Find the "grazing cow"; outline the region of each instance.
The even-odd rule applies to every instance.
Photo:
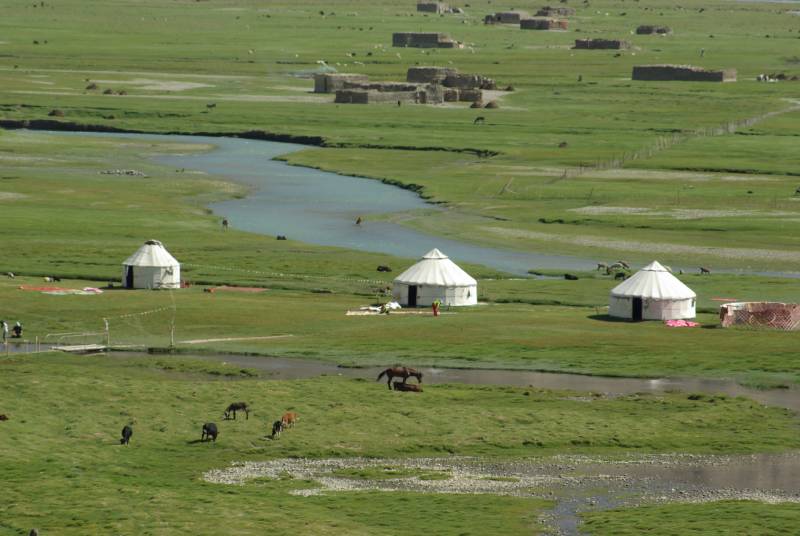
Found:
[[[621,260],[619,260],[615,262],[625,268],[626,270],[630,270],[630,266],[628,262]]]
[[[616,274],[615,272],[614,279],[617,280],[624,280],[627,278],[627,274],[624,272],[617,272]]]
[[[15,278],[15,274],[12,272],[7,272],[7,274],[6,274],[9,278],[13,279]],[[798,188],[798,193],[800,193],[800,188]]]
[[[392,269],[388,266],[384,265],[380,265],[377,267],[377,271],[380,272],[392,272]]]
[[[0,414],[0,421],[5,421],[9,420],[9,418],[8,416],[4,414]]]
[[[250,408],[246,402],[234,402],[229,405],[224,412],[224,419],[228,421],[231,417],[231,413],[234,421],[236,418],[236,411],[244,411],[246,415],[246,420],[249,420],[249,414]]]
[[[278,240],[287,240],[286,236],[284,235],[277,235],[276,238]]]
[[[423,373],[413,368],[396,366],[398,367],[391,367],[386,369],[379,374],[376,381],[379,381],[384,375],[387,376],[387,388],[391,390],[391,382],[395,376],[403,378],[403,383],[406,383],[407,379],[412,376],[416,377],[420,384],[422,381]]]
[[[710,269],[708,269],[704,267],[700,267],[700,273],[701,275],[705,274],[709,274],[710,276],[711,272]]]
[[[201,441],[205,441],[209,439],[215,442],[218,435],[218,431],[217,427],[215,423],[205,423],[202,428]]]
[[[293,427],[295,423],[299,420],[299,415],[295,412],[285,412],[281,419],[281,422],[284,428]]]
[[[423,392],[422,386],[418,384],[413,384],[405,383],[401,381],[396,381],[392,384],[394,391],[411,392]]]
[[[597,263],[597,271],[605,270],[608,271],[608,265],[605,263]]]
[[[121,434],[122,436],[120,440],[120,444],[124,445],[128,445],[133,432],[132,433],[132,429],[130,425],[125,425],[122,430]]]
[[[212,109],[217,107],[216,103],[207,103],[206,106],[208,109]]]
[[[223,218],[221,223],[222,223],[223,230],[224,229],[228,229],[229,225],[229,222],[227,218]]]
[[[29,535],[27,536],[39,536],[39,533],[37,529],[35,528],[34,528],[29,531]]]
[[[271,434],[272,439],[275,439],[280,436],[280,435],[284,428],[283,422],[280,420],[273,422],[272,431],[272,436]]]
[[[579,279],[578,276],[572,274],[566,273],[564,275],[564,279],[566,280],[575,281]]]
[[[484,124],[485,122],[485,117],[481,116],[478,116],[473,122],[473,124]]]

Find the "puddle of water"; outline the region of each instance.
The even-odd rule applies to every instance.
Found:
[[[476,385],[496,385],[590,392],[608,395],[627,395],[637,393],[662,393],[670,391],[681,391],[689,393],[722,394],[729,396],[744,396],[766,405],[800,411],[800,389],[793,388],[787,389],[757,390],[744,387],[732,380],[716,379],[674,378],[652,379],[620,378],[554,373],[544,373],[516,370],[421,368],[425,385],[456,383]],[[195,359],[233,364],[239,367],[255,369],[269,374],[271,380],[290,380],[312,378],[324,375],[333,375],[374,380],[384,367],[346,368],[332,363],[302,359],[251,356],[207,354],[189,355],[179,354],[168,358],[173,359]],[[122,358],[152,357],[152,355],[128,352],[113,352],[110,356]]]
[[[244,484],[255,478],[279,478],[287,472],[297,479],[315,481],[320,488],[299,490],[296,494],[305,496],[356,490],[434,493],[474,493],[538,497],[556,501],[554,508],[544,514],[543,520],[560,534],[580,534],[580,514],[589,511],[656,503],[703,502],[722,500],[753,500],[769,502],[800,502],[800,458],[796,453],[775,455],[729,456],[661,455],[630,457],[619,460],[606,460],[575,456],[568,456],[500,462],[466,457],[390,459],[339,458],[335,459],[282,459],[258,462],[236,462],[227,468],[208,471],[202,476],[206,481],[219,484]],[[387,466],[443,472],[447,477],[424,481],[416,478],[374,479],[355,479],[335,474],[340,469],[382,468]]]

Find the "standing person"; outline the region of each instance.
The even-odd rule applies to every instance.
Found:
[[[433,316],[439,316],[439,310],[441,303],[442,302],[438,299],[437,299],[432,302]]]
[[[8,336],[8,325],[5,320],[0,320],[0,328],[2,331],[2,337],[3,343],[6,343]]]

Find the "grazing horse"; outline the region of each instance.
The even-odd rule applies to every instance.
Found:
[[[273,423],[272,430],[272,436],[271,434],[272,439],[279,437],[284,428],[284,425],[281,419]]]
[[[701,275],[705,274],[709,274],[710,276],[711,272],[710,269],[708,269],[704,267],[700,267],[700,273]]]
[[[205,423],[202,428],[201,441],[205,441],[209,439],[215,442],[218,435],[218,431],[217,427],[215,423]]]
[[[249,420],[249,414],[250,408],[246,402],[234,402],[229,405],[224,412],[224,419],[228,421],[231,417],[231,413],[234,421],[236,418],[236,411],[244,411],[246,415],[246,420]]]
[[[395,391],[410,392],[423,392],[423,388],[419,385],[413,384],[408,384],[400,381],[396,381],[391,385]]]
[[[128,445],[133,432],[132,433],[132,429],[130,425],[125,425],[122,430],[121,434],[122,436],[120,440],[120,444],[124,445]]]
[[[385,374],[387,377],[387,388],[391,389],[391,382],[394,377],[403,377],[403,383],[406,383],[407,379],[412,376],[416,377],[420,384],[422,381],[423,374],[415,369],[406,367],[390,367],[381,372],[376,379],[378,382]]]
[[[609,266],[605,263],[597,263],[597,271],[605,270],[608,271]]]
[[[287,412],[282,416],[281,421],[283,428],[293,427],[295,423],[299,420],[299,415],[295,412]]]

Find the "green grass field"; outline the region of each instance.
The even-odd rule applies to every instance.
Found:
[[[21,0],[11,0],[2,7],[0,58],[0,117],[13,120],[42,119],[55,107],[65,113],[61,121],[158,132],[239,132],[253,130],[322,137],[331,149],[291,155],[291,162],[424,186],[423,195],[447,204],[450,211],[404,221],[408,225],[493,245],[646,262],[655,254],[673,264],[796,270],[798,161],[795,152],[800,82],[756,83],[759,73],[799,75],[797,21],[788,4],[709,1],[628,3],[607,0],[578,7],[567,32],[540,32],[482,24],[484,14],[510,7],[486,1],[471,2],[464,15],[424,16],[413,11],[413,3],[340,1],[325,6],[311,2],[210,1],[85,3],[71,0],[36,8]],[[312,95],[309,76],[322,60],[341,72],[355,71],[380,79],[402,79],[408,66],[435,64],[490,76],[518,90],[502,98],[500,109],[481,111],[488,124],[473,126],[476,111],[461,107],[333,105],[329,97]],[[631,82],[631,67],[651,62],[738,68],[737,83]],[[445,31],[466,44],[463,50],[392,49],[390,33],[401,30]],[[571,43],[580,37],[622,37],[635,46],[626,52],[571,50]],[[665,37],[631,35],[638,24],[668,24],[675,32]],[[492,150],[501,154],[490,159],[453,151],[399,151],[399,147]],[[740,123],[735,134],[716,135],[708,129]],[[107,88],[127,95],[104,95]]]
[[[797,416],[783,410],[767,408],[744,399],[717,397],[689,400],[684,392],[654,396],[639,395],[582,402],[570,393],[495,387],[430,386],[422,396],[404,396],[374,382],[327,377],[292,382],[259,380],[230,367],[186,360],[176,367],[168,358],[120,359],[42,354],[36,356],[0,358],[0,411],[10,417],[0,424],[0,469],[3,475],[3,503],[0,507],[0,534],[19,534],[36,525],[46,533],[70,534],[135,533],[150,534],[213,533],[222,523],[230,533],[257,534],[267,529],[278,534],[397,534],[397,519],[391,516],[398,509],[415,511],[415,529],[440,534],[531,534],[536,516],[549,505],[543,501],[486,495],[469,496],[345,493],[306,498],[287,494],[310,485],[298,480],[260,480],[240,487],[205,484],[199,478],[207,469],[227,467],[231,461],[351,456],[392,457],[474,455],[486,458],[518,458],[560,453],[625,454],[657,452],[733,453],[798,449]],[[273,420],[289,409],[298,412],[302,420],[277,441],[264,439]],[[232,400],[247,400],[255,409],[248,420],[221,422],[222,409]],[[221,428],[217,444],[198,443],[201,424],[215,420]],[[128,448],[118,445],[119,429],[131,422],[135,432]],[[228,375],[232,381],[216,379]]]
[[[305,244],[231,230],[223,234],[208,202],[247,195],[247,190],[220,177],[180,172],[154,164],[151,157],[205,148],[132,139],[63,137],[0,129],[0,272],[16,272],[17,279],[0,278],[0,318],[23,321],[29,339],[99,342],[107,318],[112,343],[165,348],[174,340],[178,351],[234,352],[310,358],[352,365],[393,364],[508,368],[626,376],[726,377],[761,387],[792,386],[800,379],[796,333],[717,329],[717,298],[800,302],[796,279],[725,274],[718,269],[797,272],[800,261],[800,159],[800,82],[757,83],[760,72],[800,76],[800,20],[793,4],[688,0],[684,2],[601,0],[578,4],[568,32],[539,32],[482,24],[483,15],[513,6],[486,0],[471,1],[464,15],[424,16],[414,11],[414,1],[162,0],[7,0],[0,4],[0,120],[11,127],[36,119],[158,133],[263,133],[321,138],[321,146],[286,155],[287,162],[423,188],[418,193],[446,210],[393,215],[395,221],[420,230],[491,246],[612,260],[712,267],[714,276],[681,276],[697,292],[700,329],[671,330],[658,323],[611,322],[604,316],[611,277],[580,272],[580,280],[514,279],[484,266],[464,265],[479,281],[481,306],[440,316],[347,317],[346,310],[377,301],[393,277],[375,272],[375,265],[408,266],[412,259]],[[54,355],[6,356],[0,351],[0,432],[0,535],[25,535],[35,525],[45,534],[355,534],[535,534],[545,530],[539,518],[553,503],[514,496],[356,492],[305,497],[289,494],[312,486],[308,480],[258,480],[239,487],[203,483],[201,473],[236,461],[360,456],[385,457],[469,455],[490,461],[557,454],[748,453],[799,450],[797,414],[741,399],[672,393],[583,400],[588,394],[456,385],[428,387],[423,397],[399,397],[379,383],[330,377],[284,382],[267,381],[256,372],[169,355],[140,359]],[[379,80],[400,80],[411,65],[450,66],[515,86],[495,110],[450,106],[334,105],[331,97],[312,94],[310,76],[322,62],[340,72],[360,72]],[[793,534],[799,512],[795,505],[728,502],[699,505],[662,505],[586,513],[583,528],[591,534]],[[80,288],[118,281],[122,261],[151,236],[165,242],[193,287],[172,292],[110,290],[99,296],[52,296],[18,289],[57,274],[65,287]],[[631,82],[634,64],[671,63],[739,69],[738,83]],[[456,50],[392,49],[393,31],[445,31],[466,45]],[[239,398],[254,403],[249,421],[224,422],[216,445],[196,443],[202,422],[219,419],[226,404]],[[574,38],[628,38],[635,48],[620,52],[571,50]],[[303,421],[277,442],[264,440],[269,424],[285,410],[299,411]],[[266,287],[263,294],[205,293],[203,287],[222,284]],[[633,35],[638,24],[667,24],[675,31],[667,37]],[[187,343],[205,338],[293,335],[269,340]],[[118,446],[118,430],[130,421],[136,430],[130,448]],[[148,178],[98,174],[119,167],[143,170]],[[366,470],[347,473],[358,478],[384,477]],[[512,7],[534,11],[540,5],[525,1]]]

